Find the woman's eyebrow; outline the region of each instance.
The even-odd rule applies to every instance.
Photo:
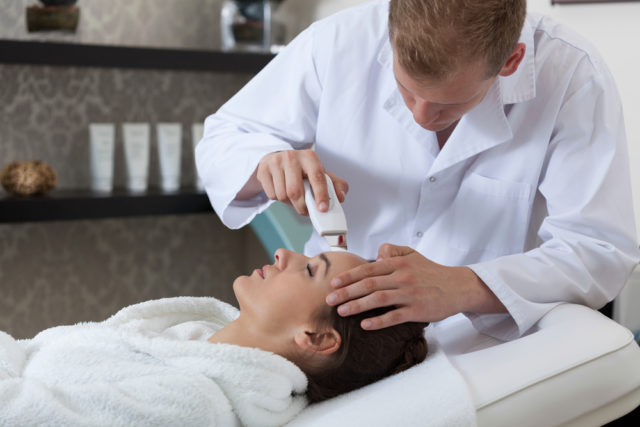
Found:
[[[319,256],[321,260],[325,262],[326,264],[324,275],[325,276],[326,276],[331,265],[330,261],[328,259],[325,254],[321,253]]]

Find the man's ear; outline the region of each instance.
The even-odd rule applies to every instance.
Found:
[[[303,328],[297,332],[294,338],[296,345],[304,351],[310,351],[317,354],[328,355],[332,354],[340,348],[341,344],[341,338],[339,333],[333,328],[329,328],[321,330],[314,330],[315,328]]]
[[[526,50],[526,45],[523,43],[518,43],[516,47],[507,60],[505,64],[501,70],[500,69],[499,75],[505,77],[509,76],[516,72],[519,66],[524,58]]]

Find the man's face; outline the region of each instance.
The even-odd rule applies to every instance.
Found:
[[[393,69],[398,87],[406,105],[411,110],[415,122],[425,129],[436,132],[442,131],[454,124],[465,114],[482,101],[485,95],[497,77],[485,78],[485,68],[480,62],[464,67],[448,79],[441,81],[418,81],[407,74],[394,59]]]

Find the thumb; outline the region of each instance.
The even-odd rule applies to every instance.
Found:
[[[387,243],[380,245],[378,250],[378,254],[377,259],[382,259],[395,257],[408,255],[415,252],[413,249],[407,246],[399,246]]]

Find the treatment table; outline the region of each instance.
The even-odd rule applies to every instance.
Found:
[[[640,350],[630,331],[597,311],[576,304],[561,304],[547,313],[528,334],[512,341],[502,342],[476,331],[464,315],[457,315],[436,324],[434,332],[438,342],[451,363],[464,379],[476,412],[478,426],[599,426],[623,416],[640,405]],[[310,229],[284,205],[276,203],[253,221],[252,227],[270,254],[279,246],[299,251]],[[344,424],[345,414],[350,411],[348,398],[323,403],[321,424],[339,426]],[[419,383],[407,384],[406,393],[389,393],[387,398],[402,401],[402,407],[421,411],[419,405],[411,405],[411,400],[419,397]],[[317,425],[312,421],[318,417],[305,416],[305,412],[313,410],[313,405],[301,414],[301,425]],[[428,425],[428,414],[424,414],[422,425]]]
[[[640,405],[640,350],[630,331],[595,310],[580,305],[564,304],[556,307],[541,319],[531,333],[518,339],[503,343],[476,331],[465,317],[457,316],[445,322],[438,331],[438,338],[455,368],[461,373],[471,392],[479,426],[600,426],[624,415]]]

